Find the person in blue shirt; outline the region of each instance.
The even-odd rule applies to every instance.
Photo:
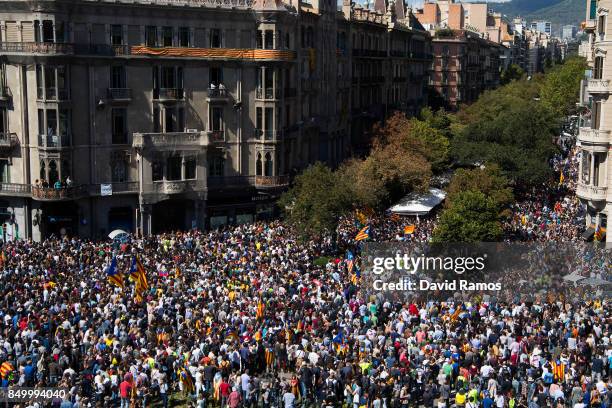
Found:
[[[485,396],[482,402],[482,407],[485,408],[490,408],[493,406],[494,402],[494,401],[490,396],[488,392],[485,392]]]

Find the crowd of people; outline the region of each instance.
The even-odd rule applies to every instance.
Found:
[[[118,241],[98,242],[73,237],[4,243],[0,259],[0,379],[2,387],[56,387],[67,391],[64,398],[23,402],[20,406],[91,407],[302,407],[391,408],[395,407],[482,408],[542,408],[546,407],[605,408],[612,406],[612,362],[610,300],[597,291],[566,289],[544,261],[551,253],[533,251],[528,253],[529,268],[507,273],[503,279],[513,297],[497,298],[477,295],[444,300],[394,301],[364,294],[357,274],[358,260],[344,254],[360,251],[354,237],[363,227],[359,216],[342,218],[336,235],[310,241],[299,240],[291,229],[279,221],[234,226],[208,232],[193,230]],[[509,238],[530,241],[576,241],[581,233],[575,220],[580,208],[567,182],[525,195],[511,209],[514,215],[505,225]],[[436,224],[437,214],[414,219],[366,214],[370,239],[382,242],[429,241]],[[579,272],[594,278],[610,280],[609,252],[590,252],[584,243],[572,247],[587,248],[580,260]],[[575,162],[571,154],[554,162],[571,176]],[[136,262],[142,264],[147,285],[131,281]],[[543,292],[535,289],[536,280],[551,289]]]

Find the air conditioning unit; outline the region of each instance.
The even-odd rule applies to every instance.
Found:
[[[186,132],[189,133],[198,133],[198,129],[186,129]]]

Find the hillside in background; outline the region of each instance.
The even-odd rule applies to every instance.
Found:
[[[514,0],[504,3],[489,3],[490,8],[503,14],[510,18],[518,16],[524,17],[528,23],[535,20],[544,20],[551,21],[553,25],[553,35],[559,35],[561,26],[568,24],[579,26],[584,19],[586,13],[584,0]]]

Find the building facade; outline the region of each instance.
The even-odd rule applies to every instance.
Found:
[[[493,89],[499,86],[500,76],[500,52],[503,47],[483,38],[477,33],[464,30],[444,30],[437,33],[432,42],[432,46],[434,53],[434,61],[432,71],[430,75],[430,85],[437,96],[441,97],[448,107],[455,108],[461,103],[473,103],[481,93],[488,89]]]
[[[272,0],[200,0],[115,2],[84,0],[31,1],[2,1],[0,32],[0,213],[3,239],[34,238],[63,234],[101,237],[116,228],[146,234],[174,229],[205,228],[263,218],[272,214],[275,199],[288,185],[291,174],[317,160],[335,166],[350,153],[354,141],[369,123],[381,119],[393,108],[415,113],[425,102],[431,38],[407,10],[384,1],[380,10],[363,10],[322,1],[284,3]]]
[[[608,217],[612,212],[612,97],[611,99],[612,60],[607,53],[612,51],[612,21],[609,17],[609,13],[612,8],[612,0],[589,0],[587,4],[585,31],[589,36],[590,48],[586,55],[591,69],[583,82],[584,86],[581,95],[581,103],[583,110],[580,120],[578,143],[580,150],[580,166],[576,194],[587,205],[587,233],[593,234],[598,231],[605,233]],[[606,233],[606,242],[612,243],[612,236]]]
[[[546,34],[550,36],[552,36],[552,23],[549,21],[544,21],[541,20],[537,21],[533,21],[530,25],[531,30],[534,31],[538,31]]]

